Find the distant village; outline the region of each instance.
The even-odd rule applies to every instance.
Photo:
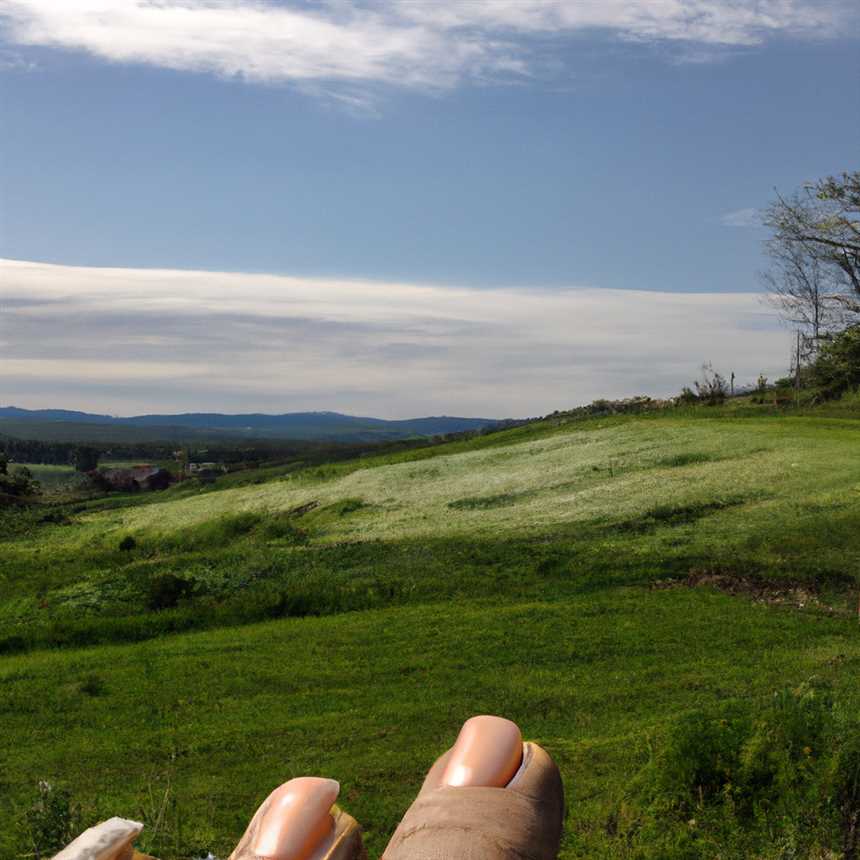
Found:
[[[194,478],[201,482],[213,482],[228,470],[223,463],[211,461],[209,462],[182,462],[176,473],[161,466],[150,464],[141,464],[128,467],[116,467],[93,469],[87,474],[104,489],[127,492],[164,490],[173,483],[190,478]]]

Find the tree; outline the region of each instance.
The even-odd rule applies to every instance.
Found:
[[[860,170],[837,177],[828,177],[806,186],[802,190],[787,198],[780,196],[764,212],[763,223],[773,230],[772,247],[778,248],[781,257],[795,257],[809,263],[814,261],[827,272],[828,287],[825,302],[840,305],[849,314],[860,314]]]
[[[814,351],[823,339],[833,332],[841,329],[850,313],[841,300],[835,300],[834,296],[843,294],[838,277],[834,280],[834,273],[805,245],[785,242],[775,237],[765,245],[771,261],[771,268],[760,276],[767,291],[769,303],[777,309],[784,320],[801,329]]]
[[[809,371],[813,384],[820,388],[823,394],[828,397],[837,397],[844,393],[860,386],[860,324],[849,327],[823,346]]]
[[[85,446],[77,446],[73,453],[75,469],[80,472],[89,472],[94,470],[98,467],[99,453],[97,449]]]
[[[33,480],[32,473],[24,466],[17,465],[5,472],[0,473],[0,496],[29,497],[38,494],[41,486]]]

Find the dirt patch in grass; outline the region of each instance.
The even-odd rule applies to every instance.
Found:
[[[292,517],[301,517],[320,506],[320,502],[316,500],[313,500],[288,510],[287,512],[287,516]]]
[[[813,609],[832,615],[849,615],[853,613],[848,606],[835,606],[825,600],[819,583],[813,581],[781,580],[771,579],[751,574],[741,574],[729,571],[693,569],[686,578],[654,581],[651,586],[652,590],[663,590],[681,588],[711,588],[732,596],[745,597],[755,603],[776,606],[786,606],[799,609]],[[846,576],[844,580],[832,584],[848,597],[849,586],[854,584],[852,578]]]

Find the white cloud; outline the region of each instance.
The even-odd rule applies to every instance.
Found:
[[[8,40],[19,45],[43,46],[82,51],[112,62],[143,63],[178,70],[237,76],[253,81],[384,83],[402,86],[449,87],[465,79],[495,79],[528,74],[533,60],[528,37],[536,35],[569,35],[583,30],[604,31],[626,40],[671,42],[716,47],[757,45],[773,35],[829,36],[856,19],[853,0],[473,0],[367,0],[355,3],[327,0],[318,3],[289,5],[267,0],[0,0],[0,11]]]
[[[720,219],[720,222],[723,226],[737,228],[743,228],[756,227],[761,225],[761,221],[759,211],[754,208],[744,208],[724,214]]]
[[[672,394],[691,381],[704,359],[742,381],[778,374],[786,362],[787,338],[754,294],[688,294],[584,288],[564,290],[465,289],[390,283],[296,278],[272,275],[160,270],[82,268],[0,260],[0,389],[6,402],[23,406],[80,408],[122,414],[158,411],[285,411],[327,409],[391,417],[446,413],[497,417],[541,414],[601,397]]]
[[[17,52],[0,49],[0,72],[20,71],[29,72],[34,70],[38,67],[34,62],[27,60]]]

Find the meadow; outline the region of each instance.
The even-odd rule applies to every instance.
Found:
[[[324,465],[233,475],[211,487],[181,485],[163,493],[95,500],[6,516],[0,563],[0,707],[4,732],[0,764],[0,857],[27,855],[27,816],[39,779],[68,789],[82,821],[116,813],[148,822],[143,845],[164,860],[228,853],[256,805],[278,782],[305,772],[340,779],[343,805],[364,825],[371,856],[378,856],[430,763],[453,739],[464,718],[482,712],[507,715],[555,756],[566,782],[568,814],[562,857],[753,857],[680,819],[670,837],[652,833],[634,776],[651,767],[681,717],[738,703],[767,703],[780,690],[823,687],[844,711],[857,705],[857,577],[860,567],[860,426],[854,410],[788,415],[704,409],[574,421],[562,416],[471,440]]]
[[[44,489],[49,490],[67,484],[74,475],[74,470],[72,466],[44,464],[39,464],[23,463],[22,465],[28,469],[32,474],[33,478],[41,484]]]

